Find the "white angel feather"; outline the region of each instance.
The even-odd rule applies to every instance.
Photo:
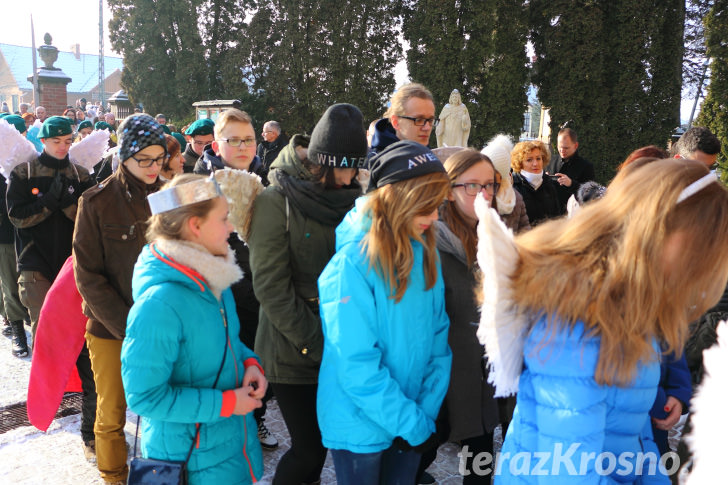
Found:
[[[703,351],[703,360],[705,371],[705,377],[695,396],[691,400],[692,421],[693,431],[685,438],[693,454],[693,468],[687,480],[687,485],[715,484],[719,481],[717,477],[724,476],[725,472],[725,437],[728,433],[728,422],[725,418],[725,404],[728,399],[728,324],[724,321],[719,323],[716,330],[718,337],[717,345]]]
[[[259,193],[263,191],[264,187],[259,176],[243,170],[227,168],[216,170],[214,176],[226,198],[227,198],[230,204],[230,221],[240,238],[246,242],[251,219],[253,202]]]
[[[12,125],[3,119],[0,119],[0,172],[4,177],[8,178],[14,167],[22,163],[26,163],[38,157],[38,153],[33,143],[28,140]]]
[[[72,145],[69,151],[69,157],[70,161],[87,169],[89,173],[93,173],[93,168],[103,157],[104,153],[108,147],[108,142],[110,135],[109,130],[96,130],[80,141]]]
[[[513,301],[510,283],[510,276],[515,270],[519,255],[513,239],[513,234],[502,221],[496,210],[489,207],[488,202],[479,194],[475,203],[475,210],[479,219],[478,230],[478,263],[482,273],[483,297],[480,322],[477,334],[480,341],[485,347],[489,369],[488,382],[495,386],[495,397],[504,397],[514,394],[518,391],[518,384],[523,365],[523,350],[529,322],[525,314],[519,311]]]

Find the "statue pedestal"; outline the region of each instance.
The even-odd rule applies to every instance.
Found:
[[[62,115],[68,105],[67,94],[67,84],[71,82],[71,78],[69,77],[59,69],[50,70],[45,68],[39,68],[37,72],[38,76],[39,101],[36,105],[45,107],[47,116]],[[28,80],[33,82],[33,76],[29,75]]]

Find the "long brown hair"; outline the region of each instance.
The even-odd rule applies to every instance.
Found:
[[[433,288],[438,276],[436,243],[434,226],[430,226],[422,235],[416,234],[412,226],[414,217],[433,213],[446,197],[450,189],[448,178],[444,173],[438,172],[382,186],[369,195],[364,210],[371,218],[371,227],[361,243],[371,265],[394,292],[393,297],[397,303],[401,300],[407,288],[413,263],[413,250],[410,240],[412,238],[422,243],[424,248],[424,270],[427,289]]]
[[[475,261],[477,249],[477,225],[470,224],[454,202],[446,200],[440,211],[440,216],[442,220],[448,227],[460,240],[463,244],[469,266]],[[457,178],[469,169],[479,163],[486,163],[493,169],[494,177],[497,172],[489,157],[474,149],[461,150],[447,158],[444,163],[451,185],[455,184]],[[495,194],[493,194],[492,207],[497,209]]]
[[[681,351],[687,336],[688,324],[717,302],[725,288],[728,272],[728,192],[717,180],[679,204],[678,196],[686,186],[709,173],[704,164],[689,160],[668,159],[645,165],[632,164],[621,171],[619,177],[608,187],[605,197],[586,206],[573,218],[550,221],[516,238],[520,258],[511,280],[517,305],[535,316],[547,315],[552,333],[559,325],[573,326],[577,320],[583,321],[587,332],[602,339],[595,377],[598,384],[625,385],[633,379],[638,363],[655,358],[651,341],[656,337],[666,344],[666,352]],[[665,249],[677,239],[682,245],[673,261],[665,261]]]

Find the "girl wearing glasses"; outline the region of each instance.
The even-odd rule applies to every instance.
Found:
[[[95,445],[98,468],[105,482],[125,482],[127,477],[127,453],[124,432],[126,402],[121,375],[121,349],[126,330],[127,316],[133,302],[131,281],[134,265],[146,242],[145,235],[151,211],[146,196],[157,191],[160,184],[158,177],[162,164],[167,158],[167,148],[163,130],[155,120],[147,115],[136,115],[126,119],[119,128],[120,135],[118,153],[121,163],[112,176],[86,191],[80,199],[73,242],[74,270],[78,289],[83,298],[83,310],[88,319],[86,337],[98,398],[97,416],[95,426]]]
[[[444,163],[452,188],[451,192],[440,210],[440,219],[436,224],[438,236],[437,243],[442,263],[446,310],[450,319],[449,342],[453,355],[450,384],[441,415],[448,423],[451,435],[442,437],[444,441],[460,442],[472,454],[466,455],[464,484],[490,483],[491,474],[475,473],[472,469],[472,457],[482,452],[493,453],[493,431],[499,423],[508,421],[507,417],[500,415],[498,401],[493,397],[494,389],[487,381],[487,372],[483,358],[484,350],[476,335],[479,313],[475,295],[476,277],[479,270],[476,259],[477,234],[476,229],[478,220],[474,208],[475,197],[480,193],[497,210],[495,196],[500,185],[496,182],[497,173],[490,159],[485,155],[473,149],[464,149],[450,156]]]

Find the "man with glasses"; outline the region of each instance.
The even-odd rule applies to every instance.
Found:
[[[184,133],[187,140],[187,146],[183,154],[184,161],[184,165],[183,169],[185,173],[192,173],[198,160],[201,157],[206,146],[213,142],[214,138],[213,134],[215,126],[215,122],[210,119],[199,119],[192,123]]]
[[[119,128],[118,156],[121,163],[113,175],[89,190],[80,198],[75,232],[73,238],[74,270],[77,287],[83,298],[83,312],[88,319],[85,336],[91,360],[98,398],[98,411],[92,440],[87,442],[84,450],[88,459],[95,453],[100,474],[106,483],[125,484],[127,476],[127,453],[124,432],[126,404],[121,376],[121,349],[126,330],[127,316],[133,302],[131,283],[134,265],[146,242],[145,235],[151,213],[147,200],[148,195],[158,190],[161,184],[158,176],[162,166],[168,158],[164,133],[160,125],[148,114],[132,115],[124,120]]]
[[[425,146],[429,144],[430,135],[437,122],[435,115],[435,107],[432,95],[429,90],[419,83],[411,83],[402,86],[395,92],[390,101],[390,106],[384,118],[376,123],[371,143],[370,156],[381,151],[392,143],[401,140],[409,140],[417,142]]]
[[[260,159],[256,154],[256,144],[255,131],[250,116],[245,112],[232,108],[223,112],[218,118],[214,128],[214,141],[204,150],[203,155],[196,163],[194,173],[207,175],[225,167],[247,171],[260,176],[263,184],[268,186],[267,173]],[[241,323],[239,338],[247,346],[253,350],[258,326],[259,304],[254,293],[251,278],[243,278],[232,285],[231,289],[235,300],[237,313]],[[258,436],[263,449],[271,450],[278,447],[278,441],[266,427],[263,416],[266,410],[266,403],[271,397],[271,387],[264,398],[262,407],[253,411],[258,427]],[[233,231],[228,240],[229,246],[235,251],[236,261],[245,275],[251,275],[248,246]]]
[[[280,124],[276,121],[268,121],[263,126],[262,134],[263,140],[257,149],[257,155],[261,160],[266,171],[270,170],[270,165],[274,162],[281,150],[287,145],[289,140],[285,135],[281,133],[281,129]]]

